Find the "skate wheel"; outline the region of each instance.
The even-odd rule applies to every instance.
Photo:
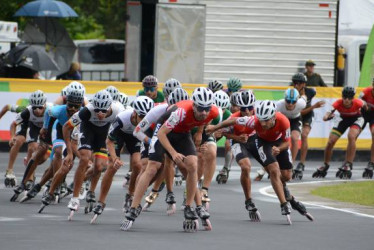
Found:
[[[69,222],[70,220],[71,222],[74,215],[74,212],[76,211],[72,210],[71,210],[69,215],[68,218]]]
[[[10,200],[11,202],[15,202],[17,199],[19,195],[18,194],[14,194],[11,198]]]
[[[210,202],[202,202],[202,204],[207,211],[209,211],[210,206]]]
[[[307,219],[311,220],[309,221],[314,221],[314,217],[309,213],[306,213],[305,215]]]
[[[176,205],[174,204],[168,204],[167,213],[168,216],[173,215],[176,211]]]
[[[261,222],[261,216],[259,212],[257,211],[255,212],[249,212],[249,217],[251,222]]]
[[[84,213],[87,214],[89,213],[89,208],[86,206],[84,209]]]
[[[205,230],[207,231],[211,231],[212,230],[212,226],[210,220],[208,219],[204,220],[202,220],[202,225],[203,225]]]
[[[98,216],[96,213],[91,220],[90,223],[90,224],[94,224],[95,223]]]
[[[120,230],[125,231],[129,230],[132,226],[133,222],[133,221],[125,219],[122,223],[120,227]]]
[[[148,209],[151,205],[151,204],[147,202],[148,203],[145,203],[142,209],[142,211],[148,211]]]
[[[289,225],[292,225],[292,223],[290,215],[289,214],[285,216],[287,217],[286,218]]]
[[[55,204],[58,204],[59,202],[59,195],[56,195],[55,198]]]
[[[42,205],[38,211],[39,214],[42,213],[43,209],[44,211],[45,205]]]

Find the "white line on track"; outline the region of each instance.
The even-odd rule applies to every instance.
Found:
[[[360,216],[374,219],[374,216],[372,215],[357,212],[346,209],[337,208],[329,206],[323,205],[318,204],[309,202],[303,202],[303,204],[305,204],[331,210],[343,212]],[[311,184],[322,183],[341,182],[346,182],[346,180],[330,180],[328,181],[311,181],[299,183],[287,183],[288,186],[296,185]],[[263,194],[262,195],[274,198],[277,198],[277,196],[272,194],[270,194],[266,191],[272,188],[272,186],[270,185],[259,189],[259,193]],[[365,181],[363,180],[358,180],[361,181]]]

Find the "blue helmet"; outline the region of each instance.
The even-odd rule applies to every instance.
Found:
[[[290,88],[285,91],[285,99],[287,103],[296,103],[299,97],[299,93],[297,89],[291,88]]]

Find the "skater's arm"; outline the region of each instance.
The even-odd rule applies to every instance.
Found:
[[[71,142],[71,133],[74,128],[69,122],[67,122],[65,123],[62,130],[63,130],[63,137],[66,145],[67,153],[67,154],[72,156],[73,154]]]
[[[202,138],[202,134],[204,130],[204,127],[206,126],[199,126],[197,131],[196,132],[193,136],[193,139],[196,147],[198,148],[201,144]]]
[[[334,111],[335,113],[336,109],[332,109],[330,112],[326,112],[325,116],[323,117],[323,121],[327,121],[333,119],[335,115],[334,116]]]
[[[5,105],[2,109],[0,113],[0,120],[10,109],[10,105]]]
[[[234,118],[230,118],[226,120],[219,124],[215,125],[208,125],[205,130],[207,132],[205,133],[211,134],[217,130],[227,127],[235,125],[236,121],[239,118],[235,117]]]
[[[15,136],[17,123],[14,121],[11,123],[10,130],[10,135],[12,139],[14,136]]]
[[[313,105],[304,109],[300,112],[301,115],[305,115],[309,113],[313,110],[324,106],[325,102],[326,101],[321,100],[323,101],[319,101],[317,102]]]

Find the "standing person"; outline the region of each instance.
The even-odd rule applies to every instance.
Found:
[[[292,163],[294,163],[298,152],[298,141],[300,136],[301,128],[300,111],[305,108],[306,104],[306,99],[307,99],[305,95],[300,96],[298,91],[294,88],[290,88],[285,91],[285,99],[280,100],[276,103],[277,107],[277,111],[283,114],[289,119],[291,131],[291,149]]]
[[[95,94],[92,100],[92,104],[89,104],[71,117],[65,124],[63,127],[63,136],[66,144],[67,154],[63,162],[66,167],[70,167],[73,161],[73,152],[71,142],[71,131],[80,123],[80,131],[81,135],[79,139],[80,140],[79,153],[80,155],[79,164],[74,177],[74,188],[73,195],[67,207],[71,210],[69,220],[70,220],[79,207],[79,192],[85,177],[85,173],[92,155],[93,153],[95,157],[94,168],[94,174],[102,171],[102,170],[108,159],[107,149],[105,143],[110,124],[114,121],[119,112],[118,106],[113,106],[110,94],[105,90],[101,90]],[[95,200],[94,193],[89,198],[87,194],[87,202]],[[92,181],[91,186],[95,184]]]
[[[333,109],[329,112],[327,112],[323,118],[324,121],[329,121],[335,117],[335,111],[340,112],[340,118],[336,118],[327,143],[324,153],[324,165],[318,168],[312,175],[313,178],[323,178],[325,177],[330,166],[329,164],[332,156],[332,151],[337,141],[346,130],[349,129],[348,136],[348,143],[346,151],[345,161],[336,174],[336,177],[343,179],[351,179],[353,163],[356,151],[356,140],[362,129],[364,122],[364,118],[362,117],[361,110],[364,106],[364,102],[360,99],[355,99],[355,88],[347,86],[342,89],[342,98],[335,101],[332,105]]]
[[[308,136],[311,130],[311,126],[313,121],[314,114],[314,110],[321,107],[326,103],[323,101],[319,101],[312,105],[312,100],[316,94],[315,88],[310,88],[306,87],[306,78],[304,74],[300,73],[296,73],[292,78],[292,83],[295,89],[298,90],[300,95],[305,95],[307,99],[306,103],[306,107],[301,111],[301,120],[302,124],[301,137],[300,161],[294,170],[292,178],[294,179],[297,178],[301,180],[303,175],[303,171],[305,170],[305,163],[308,150]]]
[[[150,98],[155,102],[153,103],[161,103],[165,101],[165,98],[163,92],[158,90],[158,81],[156,77],[152,75],[147,75],[142,81],[143,90],[138,90],[136,96],[146,96]]]
[[[306,76],[307,80],[307,81],[306,85],[309,86],[324,87],[328,87],[327,86],[324,82],[320,74],[314,72],[314,66],[316,65],[313,60],[308,60],[305,64],[305,68],[306,70],[304,74]]]
[[[79,63],[75,62],[72,62],[70,66],[69,71],[62,74],[56,77],[56,79],[67,80],[82,80],[81,73],[80,75],[79,69],[80,71],[80,67]]]
[[[369,128],[372,136],[371,153],[370,162],[369,160],[368,164],[363,173],[363,178],[370,178],[370,180],[373,176],[374,164],[374,79],[373,77],[372,87],[365,88],[360,95],[360,98],[365,101],[368,107],[368,110],[364,110],[363,115],[365,122],[363,129],[365,128],[366,124],[369,124]]]
[[[187,199],[184,211],[185,220],[183,224],[184,231],[196,232],[197,226],[196,221],[199,217],[207,221],[209,217],[203,206],[198,206],[196,210],[191,207],[193,200],[197,193],[197,160],[196,149],[190,132],[193,127],[206,125],[219,115],[218,108],[213,105],[214,101],[213,92],[206,88],[200,87],[195,89],[192,96],[192,100],[183,101],[178,103],[164,115],[169,117],[163,125],[156,127],[149,151],[149,161],[146,170],[141,176],[136,187],[134,198],[129,212],[125,214],[126,219],[121,226],[122,231],[130,229],[135,219],[139,216],[141,209],[141,199],[149,184],[162,165],[165,152],[168,158],[172,159],[178,166],[184,168],[187,173],[186,179],[187,191]]]

